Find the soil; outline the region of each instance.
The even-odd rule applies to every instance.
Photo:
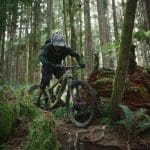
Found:
[[[137,67],[133,73],[127,75],[125,91],[123,98],[123,103],[133,109],[137,109],[142,107],[145,108],[150,109],[150,72],[144,70],[144,68],[137,66]],[[92,73],[88,79],[88,81],[93,87],[96,91],[99,99],[104,98],[110,98],[112,93],[113,80],[114,76],[114,71],[110,69],[102,69],[98,71],[93,73]],[[106,79],[104,78],[111,79],[109,82],[97,82],[101,79]]]
[[[56,132],[58,139],[60,143],[60,150],[150,150],[150,140],[146,140],[145,138],[139,137],[134,137],[130,138],[126,135],[126,131],[120,126],[118,126],[114,128],[107,127],[107,125],[103,125],[96,121],[89,127],[85,129],[77,128],[73,126],[73,124],[68,121],[60,120],[56,122]]]

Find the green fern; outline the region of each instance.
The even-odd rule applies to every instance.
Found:
[[[146,114],[144,113],[146,113],[146,109],[142,108],[141,108],[136,111],[135,112],[131,110],[128,106],[124,105],[119,105],[119,106],[122,110],[124,114],[124,115],[123,119],[117,122],[117,124],[121,124],[127,129],[128,133],[136,134],[140,134],[139,133],[144,131],[145,130],[150,128],[150,116]]]

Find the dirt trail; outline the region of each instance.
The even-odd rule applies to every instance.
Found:
[[[95,122],[89,127],[85,129],[82,129],[74,127],[72,123],[64,121],[65,120],[60,120],[56,122],[56,132],[58,139],[60,143],[60,150],[149,150],[150,148],[150,142],[144,140],[140,138],[139,139],[137,138],[129,140],[125,134],[125,131],[120,128],[120,127],[115,130],[113,130],[104,125],[99,124],[101,123]]]

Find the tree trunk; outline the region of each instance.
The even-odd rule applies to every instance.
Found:
[[[7,1],[3,0],[0,6],[0,13],[1,11],[0,16],[0,21],[1,19],[0,28],[0,74],[5,74],[3,73],[4,69],[4,52],[5,38],[6,23],[6,11],[7,13],[6,6],[6,2]]]
[[[73,0],[69,0],[69,15],[70,21],[71,35],[71,47],[75,49],[77,49],[77,41],[75,40],[77,40],[76,36],[75,25],[74,15],[75,15],[73,4]]]
[[[67,1],[63,0],[63,7],[64,21],[64,31],[66,38],[66,43],[68,46],[69,41],[68,43],[68,38],[67,25],[67,13],[66,6],[66,2]]]
[[[93,73],[94,65],[94,53],[93,48],[92,37],[91,24],[90,19],[91,21],[90,12],[89,0],[84,0],[84,15],[85,31],[85,52],[86,68],[87,75],[88,77],[91,73],[92,71]]]
[[[115,40],[118,41],[119,39],[118,26],[116,12],[116,7],[115,0],[112,0],[112,4],[113,16],[114,30]]]
[[[104,6],[104,0],[97,0],[97,6],[98,14],[99,30],[99,35],[101,46],[102,53],[102,57],[103,67],[106,68],[110,68],[112,65],[113,64],[111,60],[112,60],[111,56],[109,56],[106,50],[107,50],[105,46],[110,42],[110,33],[109,33],[110,31],[108,23],[108,19],[106,13],[107,15],[107,6]]]
[[[41,35],[40,30],[41,26],[40,22],[41,24],[41,20],[40,16],[41,12],[40,6],[41,0],[36,0],[38,1],[34,1],[34,14],[33,27],[34,25],[33,34],[33,54],[32,56],[33,60],[32,58],[33,70],[33,82],[38,82],[40,78],[40,72],[39,67],[40,69],[39,65],[40,65],[39,61],[39,57],[38,57],[40,50],[40,37]]]
[[[21,45],[21,41],[23,30],[22,32],[23,27],[22,29],[23,23],[23,13],[20,14],[19,27],[19,40],[18,38],[19,43],[18,46],[16,50],[16,63],[15,67],[16,69],[16,73],[15,77],[16,81],[17,81],[21,82],[20,78],[25,78],[23,77],[25,76],[22,77],[22,71],[23,71],[21,67],[22,58],[24,57],[22,57],[20,60],[20,56],[23,52]],[[23,4],[21,4],[21,12],[25,11],[23,9]]]
[[[33,27],[34,29],[33,24],[33,10],[32,12],[33,8],[33,4],[31,2],[30,7],[30,24],[29,22],[30,26],[30,30],[31,28],[29,39],[29,58],[28,62],[29,60],[28,67],[28,81],[29,83],[33,83],[33,67],[32,63],[33,55]]]
[[[116,73],[114,81],[112,97],[111,96],[112,112],[112,121],[116,121],[119,119],[118,106],[119,103],[122,103],[122,99],[124,92],[125,82],[128,65],[130,53],[130,49],[132,41],[132,35],[134,24],[135,15],[137,3],[137,0],[132,1],[128,0],[127,1],[126,10],[125,14],[124,23],[122,31],[120,47],[119,56],[118,64],[117,66]]]
[[[28,67],[29,63],[28,57],[29,53],[29,24],[30,20],[27,16],[31,15],[30,14],[30,10],[29,12],[30,9],[28,5],[25,7],[26,18],[25,27],[25,36],[27,40],[26,41],[24,55],[24,71],[25,69],[24,74],[25,83],[28,83],[29,79],[28,75],[29,73]]]
[[[18,0],[15,0],[12,7],[10,11],[10,16],[11,20],[10,22],[8,35],[9,35],[8,50],[8,66],[7,75],[7,79],[12,81],[13,79],[14,71],[13,73],[14,63],[14,50],[15,50],[14,46],[14,42],[16,37],[15,36],[17,25],[17,21],[18,13],[17,15],[18,11],[17,13],[18,9]]]
[[[144,0],[146,9],[147,17],[148,22],[149,26],[148,28],[150,29],[150,0]]]
[[[131,45],[129,59],[128,72],[129,74],[133,74],[135,72],[137,65],[136,59],[135,50],[136,46],[132,44]]]
[[[150,27],[148,19],[147,6],[145,5],[149,4],[144,2],[146,1],[139,1],[138,10],[138,16],[137,14],[138,25],[140,28],[141,26],[143,30],[148,31],[150,30]],[[150,57],[149,52],[150,44],[150,40],[149,38],[145,38],[140,40],[138,45],[139,45],[138,51],[141,51],[142,61],[142,65],[147,68],[148,68],[150,64],[149,61]]]
[[[53,0],[47,0],[47,37],[49,38],[51,34],[52,26],[52,20],[53,22],[52,18],[53,14],[52,16],[53,12]]]

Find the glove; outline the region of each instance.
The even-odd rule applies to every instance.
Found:
[[[80,64],[81,69],[82,68],[85,68],[85,64]]]

